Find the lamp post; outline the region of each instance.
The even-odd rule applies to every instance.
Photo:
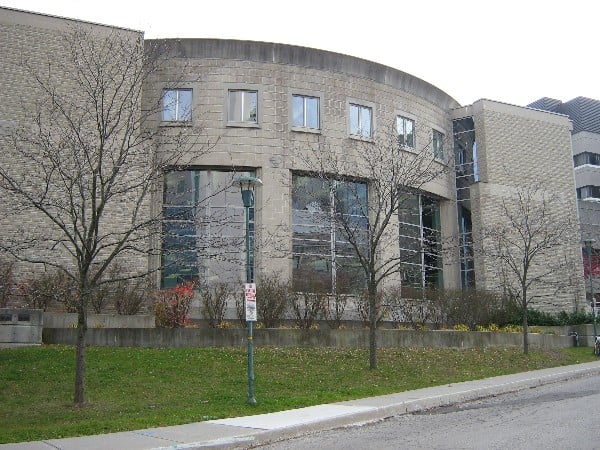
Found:
[[[596,304],[594,295],[593,278],[592,252],[592,243],[595,241],[592,239],[583,241],[585,242],[586,251],[588,259],[588,266],[590,289],[591,303],[593,319],[594,346],[594,349],[596,346],[597,333],[596,326]]]
[[[249,292],[248,286],[254,282],[253,277],[253,256],[251,257],[252,248],[250,240],[250,229],[249,212],[250,208],[254,206],[254,187],[262,185],[262,181],[258,178],[247,176],[237,178],[237,182],[240,186],[243,204],[245,211],[245,234],[246,256],[246,287],[245,291],[246,309],[247,333],[248,369],[248,403],[254,406],[257,402],[254,396],[254,379],[253,356],[253,323],[256,319],[255,314],[256,309],[254,307],[254,317],[249,316],[249,310],[248,305],[249,295],[253,295],[255,303],[255,292]]]

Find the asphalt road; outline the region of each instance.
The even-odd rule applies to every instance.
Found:
[[[600,449],[600,376],[588,376],[566,382],[556,383],[490,398],[392,418],[373,424],[321,432],[306,436],[261,447],[268,450],[337,449],[351,450],[376,449],[576,449]]]

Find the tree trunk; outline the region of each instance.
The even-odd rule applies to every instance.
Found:
[[[377,369],[378,365],[377,360],[377,337],[376,333],[377,329],[377,292],[375,287],[369,286],[369,291],[368,295],[369,301],[369,355],[370,369]]]
[[[87,322],[87,311],[84,303],[81,299],[78,308],[78,322],[76,348],[76,359],[75,384],[74,403],[79,407],[83,407],[85,400],[85,358],[86,344]]]

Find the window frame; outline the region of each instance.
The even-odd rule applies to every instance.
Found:
[[[300,90],[292,90],[288,97],[290,130],[295,131],[313,133],[321,133],[322,127],[322,103],[323,95],[319,92]],[[312,127],[308,126],[306,118],[307,116],[306,99],[317,99],[317,120],[318,122],[317,127]],[[303,117],[303,125],[298,125],[294,123],[294,100],[296,97],[300,97],[304,98],[303,105],[304,112]]]
[[[414,117],[404,113],[400,112],[396,114],[396,134],[397,138],[400,148],[412,150],[415,151],[417,143],[416,142],[416,121]],[[410,123],[412,127],[412,145],[406,144],[408,135],[406,131],[407,127],[406,126],[407,123]],[[402,137],[403,141],[404,142],[400,143],[399,120],[402,120],[402,127],[404,131]]]
[[[193,88],[189,87],[180,87],[176,88],[168,87],[162,88],[162,96],[161,101],[162,105],[161,112],[161,122],[168,124],[188,124],[192,122],[193,117],[192,113],[193,109]],[[168,110],[165,100],[170,92],[174,92],[177,94],[174,102],[175,106],[175,119],[165,119],[165,112]],[[190,92],[189,105],[189,111],[183,113],[189,117],[179,118],[180,103],[180,92]]]
[[[230,84],[226,86],[224,97],[224,107],[225,115],[224,113],[225,125],[227,127],[238,127],[259,128],[261,123],[262,113],[261,101],[262,95],[262,88],[256,85],[242,84]],[[256,97],[256,120],[243,120],[243,105],[241,110],[242,114],[241,121],[234,117],[232,117],[232,112],[230,106],[230,95],[234,92],[255,93]]]
[[[434,158],[443,161],[445,158],[445,147],[444,143],[445,139],[445,133],[436,128],[432,128],[431,138],[432,146],[432,151]],[[436,145],[436,142],[440,144]],[[438,139],[435,137],[438,136]]]
[[[585,151],[573,156],[574,168],[585,166],[600,167],[600,154],[593,152]],[[584,161],[581,160],[584,159]]]
[[[242,262],[245,258],[245,211],[235,178],[245,175],[256,175],[256,169],[233,170],[227,167],[197,166],[190,166],[182,169],[174,168],[165,172],[163,179],[161,214],[162,237],[160,259],[160,285],[165,288],[184,282],[200,280],[204,282],[216,274],[230,283],[238,283],[244,280],[245,266]],[[251,268],[254,269],[254,254],[255,206],[249,209],[249,223],[251,246]],[[234,268],[222,276],[223,270],[218,270],[220,262],[212,256],[224,254],[230,255],[231,259],[223,258],[224,264]],[[232,262],[239,257],[239,263]]]
[[[399,226],[398,243],[400,259],[401,274],[406,270],[414,274],[419,273],[419,286],[403,278],[402,282],[410,287],[427,288],[443,288],[444,271],[443,266],[443,254],[441,234],[442,230],[441,216],[442,200],[434,196],[428,195],[424,192],[404,193],[407,197],[406,204],[399,209],[397,217]],[[426,226],[424,218],[429,217],[432,222],[432,226]],[[412,217],[412,221],[404,219]]]
[[[369,187],[366,181],[342,178],[336,179],[323,179],[311,173],[293,172],[291,193],[292,253],[292,279],[295,289],[302,290],[316,286],[320,279],[323,285],[319,287],[327,289],[331,293],[351,293],[352,289],[347,292],[340,292],[340,289],[351,289],[349,280],[360,282],[354,271],[362,275],[357,255],[353,251],[347,252],[349,243],[346,239],[337,218],[341,214],[356,222],[358,231],[365,233],[365,240],[361,245],[368,246],[369,221],[368,212]],[[355,189],[360,198],[364,198],[364,203],[356,207],[356,203],[345,201],[344,192],[351,192]],[[357,209],[339,209],[340,205],[354,205]],[[302,185],[295,183],[300,177],[306,180]],[[305,201],[311,199],[302,209],[297,208]],[[350,185],[350,190],[343,190],[346,185]],[[309,190],[303,193],[304,186]],[[308,271],[303,278],[303,271]],[[308,281],[307,286],[301,281]],[[295,271],[300,269],[299,276]],[[297,188],[300,194],[295,194]]]
[[[347,99],[347,105],[346,110],[348,115],[347,122],[347,127],[348,136],[353,139],[372,141],[374,136],[376,123],[374,111],[375,111],[375,103],[352,98]],[[355,133],[352,124],[352,107],[357,107],[359,112],[359,127],[356,131],[361,131],[360,124],[361,115],[359,111],[366,110],[370,111],[370,127],[368,136],[362,133]]]

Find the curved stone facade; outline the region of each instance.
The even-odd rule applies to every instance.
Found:
[[[249,169],[265,182],[257,192],[257,229],[259,233],[257,257],[257,269],[267,271],[277,271],[288,277],[292,266],[292,174],[313,171],[305,150],[319,146],[334,154],[341,154],[363,136],[352,135],[350,119],[351,105],[365,106],[371,113],[371,135],[364,140],[375,140],[400,117],[408,118],[414,128],[413,147],[417,152],[430,147],[433,130],[446,139],[446,158],[452,154],[450,109],[460,106],[457,102],[435,86],[401,71],[362,59],[320,50],[273,43],[207,39],[184,39],[180,40],[152,40],[145,42],[149,49],[161,48],[168,56],[164,68],[146,85],[145,101],[159,101],[164,89],[191,91],[191,120],[182,122],[157,120],[155,126],[182,126],[197,130],[203,144],[209,141],[218,143],[199,157],[186,158],[186,165],[194,168]],[[454,173],[449,169],[442,177],[428,184],[424,194],[432,194],[439,203],[442,235],[451,236],[456,230]],[[228,95],[235,90],[256,92],[257,110],[255,120],[244,123],[230,121]],[[318,124],[314,127],[296,126],[293,116],[294,95],[315,99],[318,104]],[[446,258],[443,285],[454,287],[458,284],[457,270],[451,258]],[[363,170],[350,162],[345,172],[336,174],[341,178],[367,176]],[[277,235],[275,244],[266,237]]]

